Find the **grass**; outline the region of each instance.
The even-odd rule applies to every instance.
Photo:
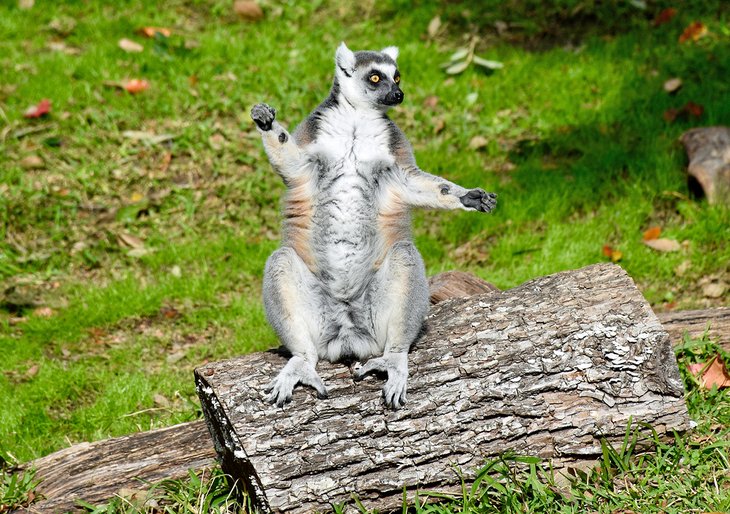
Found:
[[[622,251],[621,263],[656,309],[714,306],[724,301],[703,296],[702,284],[730,280],[729,211],[694,197],[686,182],[684,150],[675,141],[691,126],[722,124],[729,121],[728,8],[720,1],[684,2],[671,22],[654,28],[650,21],[666,4],[650,2],[646,12],[623,2],[585,3],[575,1],[494,3],[379,2],[362,11],[336,2],[265,2],[265,18],[256,24],[238,21],[225,0],[172,1],[160,6],[131,0],[124,2],[55,2],[20,11],[14,2],[0,5],[0,348],[0,396],[0,454],[8,461],[26,461],[74,443],[164,426],[200,416],[190,372],[199,364],[277,345],[259,303],[262,264],[277,244],[279,228],[278,199],[284,189],[267,163],[247,112],[259,100],[275,105],[282,120],[293,127],[328,93],[334,50],[342,38],[354,49],[398,45],[406,101],[392,115],[413,142],[420,167],[456,182],[498,192],[500,202],[493,216],[428,211],[414,217],[416,240],[430,273],[456,268],[476,273],[503,288],[511,287],[533,277],[604,260],[604,244]],[[728,433],[726,392],[692,392],[687,398],[703,438]],[[504,63],[504,68],[488,75],[472,67],[450,79],[438,66],[473,36],[479,37],[478,54]],[[641,466],[663,454],[667,462],[697,455],[702,466],[725,451],[687,437],[643,457]],[[594,496],[587,508],[609,511],[631,493],[594,477],[578,489]],[[641,244],[642,231],[659,224],[664,236],[683,242],[680,252],[659,253]],[[662,114],[691,100],[704,106],[702,117],[665,122]],[[706,23],[710,34],[696,42],[679,44],[676,37],[694,19]],[[106,83],[144,77],[151,88],[134,96]],[[51,116],[36,120],[23,119],[24,110],[44,98],[52,100]],[[135,32],[142,26],[171,27],[173,36],[146,40]],[[124,131],[144,131],[173,137],[161,143],[128,138]],[[116,43],[125,36],[146,46],[141,54],[124,53]],[[674,96],[662,91],[663,81],[677,75],[684,85]],[[443,18],[441,33],[428,39],[425,27],[436,14]],[[680,491],[673,474],[664,480],[668,493]],[[469,144],[476,135],[486,137],[487,145],[474,150]],[[650,477],[671,473],[654,461]],[[27,167],[27,156],[40,157],[42,168]],[[500,37],[493,25],[500,20],[509,24]],[[494,469],[513,469],[511,461],[503,460]],[[522,470],[515,484],[529,483]]]

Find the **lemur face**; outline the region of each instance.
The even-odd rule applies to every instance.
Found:
[[[400,74],[395,60],[398,54],[398,49],[394,47],[389,47],[380,52],[364,51],[352,52],[342,43],[336,52],[336,80],[341,92],[347,101],[357,107],[365,107],[384,111],[395,105],[400,104],[405,96],[400,88]]]

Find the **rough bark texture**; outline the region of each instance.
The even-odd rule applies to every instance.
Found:
[[[30,506],[25,512],[51,513],[66,512],[75,508],[78,499],[93,503],[106,501],[123,488],[139,489],[145,487],[145,482],[154,483],[166,479],[184,477],[190,468],[197,469],[214,464],[215,455],[205,423],[201,420],[170,427],[91,443],[80,443],[28,463],[23,467],[37,470],[36,478],[41,481],[35,492],[45,497]]]
[[[680,138],[687,152],[689,159],[688,171],[690,176],[694,178],[701,187],[709,203],[730,205],[730,128],[722,126],[715,127],[704,127],[691,129],[683,134]]]
[[[397,412],[385,410],[380,392],[381,380],[374,378],[355,384],[346,365],[320,363],[318,370],[331,391],[330,399],[318,400],[310,389],[296,388],[292,404],[281,409],[263,403],[263,386],[278,372],[287,359],[272,351],[203,366],[195,371],[198,391],[224,470],[243,481],[262,512],[309,512],[329,509],[332,502],[348,501],[355,493],[368,508],[389,509],[400,505],[405,485],[411,497],[415,490],[456,490],[459,483],[453,465],[468,473],[479,467],[485,457],[509,450],[550,458],[557,467],[591,460],[601,454],[600,437],[620,441],[630,420],[651,423],[659,433],[690,428],[676,361],[666,332],[630,278],[619,266],[603,264],[533,280],[511,290],[445,301],[433,307],[428,320],[429,331],[410,354],[409,403]]]
[[[477,294],[499,290],[497,287],[484,280],[469,273],[458,271],[449,271],[440,273],[429,278],[429,288],[431,304],[435,304],[450,298],[462,298],[472,296]]]
[[[709,309],[680,311],[658,313],[657,316],[669,334],[673,345],[680,343],[686,331],[692,339],[700,337],[707,331],[710,339],[719,343],[725,350],[730,352],[730,308],[726,307]]]

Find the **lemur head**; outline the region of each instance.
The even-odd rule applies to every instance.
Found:
[[[375,109],[383,112],[403,101],[404,95],[400,88],[400,74],[397,68],[396,60],[398,55],[398,48],[393,46],[385,48],[381,52],[369,51],[351,52],[343,41],[337,49],[335,59],[336,63],[334,87],[334,95],[342,95],[344,99],[356,108]]]

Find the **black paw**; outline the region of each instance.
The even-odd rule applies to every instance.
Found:
[[[497,195],[494,193],[488,193],[481,189],[477,188],[468,191],[467,193],[460,198],[461,203],[468,208],[471,208],[481,212],[491,212],[496,206],[496,199]]]
[[[261,130],[266,131],[271,130],[273,121],[274,121],[276,114],[276,110],[266,104],[261,103],[254,106],[251,110],[250,114],[252,119]]]

